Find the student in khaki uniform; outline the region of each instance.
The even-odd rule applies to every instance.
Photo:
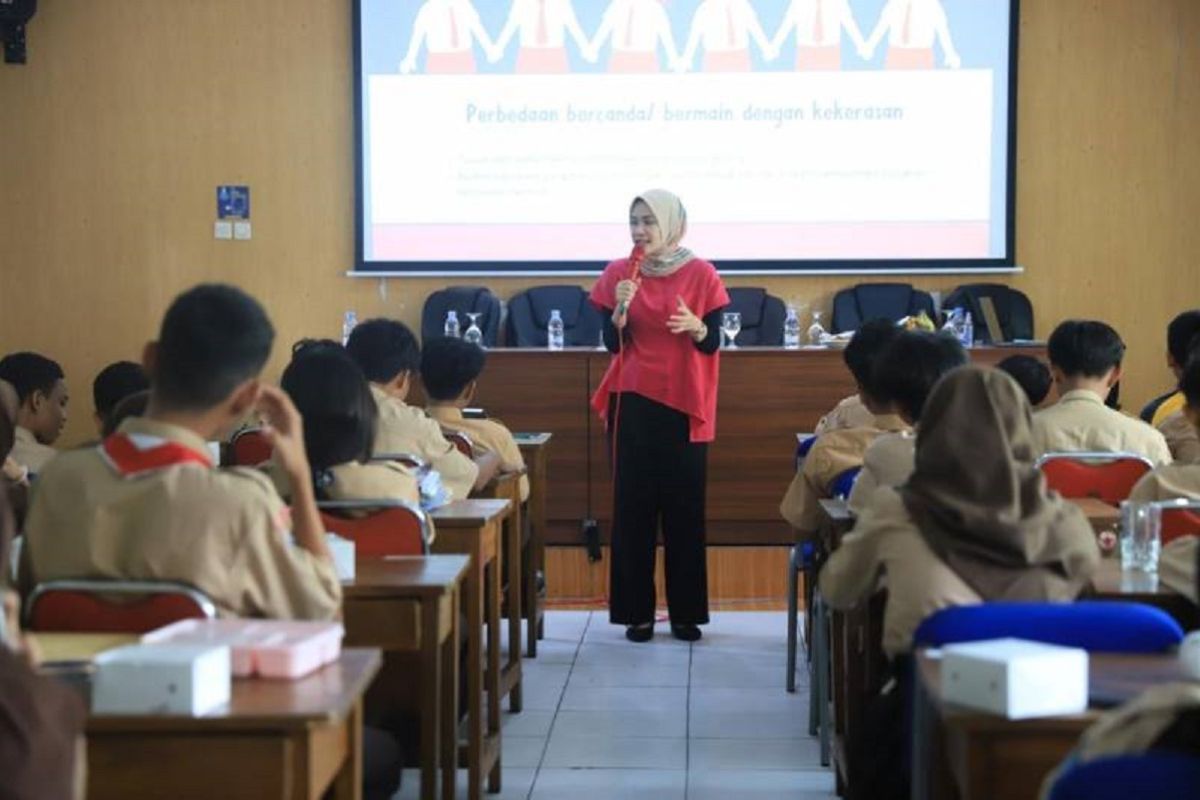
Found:
[[[35,476],[58,451],[51,446],[58,438],[66,423],[69,397],[63,371],[57,363],[39,354],[28,352],[10,354],[0,361],[0,378],[10,383],[17,391],[19,404],[16,421],[16,441],[11,454],[12,459]]]
[[[281,385],[291,398],[303,418],[305,445],[312,469],[312,478],[318,499],[345,500],[395,499],[416,506],[420,504],[418,481],[414,472],[398,462],[369,462],[375,438],[378,418],[377,405],[362,371],[340,344],[332,341],[305,342],[294,351],[293,359],[282,375]]]
[[[465,433],[477,452],[495,453],[500,459],[502,472],[524,471],[525,464],[517,443],[509,429],[496,419],[465,419],[462,410],[471,404],[476,395],[478,380],[486,361],[485,351],[476,345],[456,338],[439,338],[427,343],[423,350],[421,362],[421,376],[427,400],[426,412],[445,429]],[[519,481],[521,501],[527,500],[529,495],[529,480],[523,474]]]
[[[1170,752],[1195,756],[1200,755],[1200,684],[1177,682],[1153,686],[1131,701],[1103,715],[1084,732],[1076,748],[1058,768],[1044,780],[1040,797],[1047,800],[1057,779],[1073,765],[1111,757],[1143,754],[1149,751]],[[1152,796],[1141,792],[1133,792],[1130,796]]]
[[[1200,341],[1200,309],[1185,311],[1177,315],[1169,324],[1167,330],[1167,364],[1178,382],[1191,353]],[[1166,418],[1180,411],[1184,404],[1184,394],[1177,388],[1154,399],[1144,407],[1139,416],[1144,421],[1159,428]]]
[[[95,408],[94,417],[97,429],[103,436],[113,411],[125,398],[147,391],[149,387],[149,380],[142,366],[130,361],[119,361],[108,365],[98,373],[92,384],[93,399]]]
[[[874,367],[880,354],[901,331],[892,323],[882,319],[869,322],[859,329],[848,346],[846,360],[854,373],[860,396],[866,407],[876,414],[868,425],[830,431],[819,436],[790,485],[781,503],[779,514],[797,530],[798,537],[809,538],[817,532],[822,517],[819,500],[831,496],[831,485],[836,478],[849,469],[861,466],[868,446],[880,435],[908,430],[907,424],[896,414],[890,404],[879,400],[880,393],[874,384]]]
[[[854,379],[859,392],[842,399],[833,409],[820,419],[813,432],[818,436],[838,429],[869,427],[873,425],[876,414],[864,403],[860,393],[864,382],[870,381],[870,372],[875,358],[897,333],[898,329],[891,321],[880,318],[866,322],[856,332],[843,352],[843,359]]]
[[[130,418],[99,446],[62,453],[45,468],[34,489],[22,553],[21,585],[26,592],[41,581],[65,578],[97,578],[182,581],[208,594],[223,615],[293,619],[330,619],[339,613],[341,593],[314,501],[299,414],[282,390],[262,384],[258,376],[269,354],[274,332],[265,312],[254,299],[228,285],[200,285],[178,296],[164,316],[158,341],[147,344],[143,359],[152,382],[151,399],[144,418]],[[275,454],[295,488],[290,515],[266,477],[249,469],[217,470],[211,462],[206,441],[222,438],[253,410],[264,417]]]
[[[1145,502],[1176,499],[1187,499],[1200,501],[1200,464],[1188,462],[1163,465],[1140,479],[1131,492],[1129,499],[1136,502]],[[1180,377],[1180,390],[1187,401],[1181,413],[1194,431],[1200,427],[1200,353],[1189,360]]]
[[[900,417],[913,430],[882,434],[868,446],[863,459],[863,465],[848,499],[848,505],[857,515],[863,512],[875,490],[881,486],[897,487],[907,480],[914,468],[916,428],[927,398],[933,387],[945,373],[969,363],[966,352],[955,338],[947,334],[904,331],[882,353],[874,373],[874,382],[885,401],[891,403]]]
[[[883,648],[891,657],[910,652],[912,633],[923,619],[940,608],[996,600],[1071,600],[1083,589],[1100,560],[1094,534],[1082,511],[1047,490],[1043,476],[1036,470],[1029,407],[1021,388],[1004,372],[967,366],[949,372],[933,390],[924,409],[916,451],[915,470],[903,487],[878,489],[866,511],[827,562],[820,575],[820,590],[832,608],[849,609],[868,597],[885,575],[888,595],[884,618]]]
[[[1107,407],[1104,402],[1113,386],[1119,381],[1125,346],[1115,330],[1103,322],[1070,320],[1059,325],[1048,340],[1048,354],[1060,398],[1056,404],[1040,411],[1034,417],[1033,437],[1038,454],[1053,452],[1127,452],[1144,456],[1156,466],[1171,463],[1172,457],[1162,434],[1145,423]]]
[[[500,467],[500,459],[494,454],[481,454],[473,460],[463,455],[443,435],[440,426],[421,409],[405,403],[413,379],[419,372],[421,354],[416,339],[406,326],[396,321],[381,318],[366,321],[354,328],[345,349],[359,366],[370,383],[371,392],[378,406],[379,416],[374,448],[374,455],[403,453],[419,457],[440,473],[444,485],[454,499],[464,499],[473,491],[485,487]]]

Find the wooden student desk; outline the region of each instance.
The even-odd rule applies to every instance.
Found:
[[[174,800],[221,798],[316,800],[330,790],[334,798],[361,798],[362,774],[362,696],[382,663],[379,650],[345,649],[338,661],[297,680],[234,679],[230,704],[202,718],[166,715],[91,715],[87,722],[88,796],[91,800],[170,797]]]
[[[960,798],[964,800],[1007,800],[1037,797],[1042,782],[1076,745],[1081,734],[1108,708],[1130,700],[1153,685],[1185,679],[1176,655],[1125,655],[1094,653],[1089,655],[1089,693],[1093,707],[1083,714],[1015,721],[942,703],[940,689],[940,661],[923,652],[916,654],[914,729],[913,798]]]
[[[523,707],[521,639],[523,572],[523,519],[520,480],[525,474],[524,470],[499,473],[479,494],[479,498],[509,500],[501,522],[501,548],[503,552],[501,579],[506,575],[504,602],[507,612],[509,638],[507,655],[501,668],[500,679],[500,695],[509,697],[511,713],[520,713]]]
[[[436,773],[442,768],[442,800],[453,800],[456,792],[458,701],[458,620],[461,589],[470,567],[469,555],[436,555],[424,557],[393,557],[358,559],[355,580],[343,582],[343,612],[347,646],[368,645],[383,648],[386,668],[390,653],[418,653],[420,664],[421,800],[436,798]],[[385,670],[380,679],[395,680],[393,672]]]
[[[523,610],[527,623],[526,631],[527,655],[531,658],[537,658],[537,641],[544,636],[544,607],[540,600],[537,582],[539,574],[545,575],[545,553],[547,514],[548,459],[549,444],[553,437],[553,433],[540,432],[536,433],[513,433],[526,465],[530,486],[527,517],[530,533],[528,548],[529,557],[523,573],[525,599]]]
[[[501,725],[500,662],[500,593],[501,571],[500,527],[511,501],[501,499],[469,499],[450,503],[429,513],[437,531],[432,550],[436,553],[463,554],[472,557],[465,584],[465,602],[468,630],[467,658],[468,670],[466,763],[468,770],[468,793],[471,800],[479,800],[482,795],[482,773],[487,772],[489,792],[497,792],[501,789],[500,732]],[[488,632],[487,665],[485,673],[474,667],[483,663],[483,628],[486,621]],[[488,705],[486,720],[483,711],[483,685],[486,674]]]

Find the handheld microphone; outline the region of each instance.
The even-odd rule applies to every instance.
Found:
[[[641,244],[636,244],[632,250],[629,259],[629,263],[631,271],[629,279],[637,281],[640,274],[640,268],[645,256],[645,247]],[[628,310],[628,302],[622,301],[618,305],[615,313],[619,316],[625,315]]]

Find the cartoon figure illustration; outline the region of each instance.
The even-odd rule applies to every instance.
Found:
[[[945,66],[955,70],[961,66],[961,60],[953,45],[945,11],[940,0],[888,0],[872,33],[865,45],[863,58],[871,58],[875,49],[885,34],[889,37],[885,68],[899,70],[932,69],[936,67],[933,46],[935,37],[942,50]]]
[[[848,34],[860,55],[865,57],[866,43],[850,8],[849,0],[793,0],[785,13],[783,20],[772,42],[772,46],[778,51],[792,32],[796,33],[796,70],[840,70],[842,66],[842,30]]]
[[[426,49],[425,74],[468,74],[477,71],[473,47],[476,42],[489,54],[494,52],[494,47],[471,0],[427,0],[416,15],[407,53],[400,65],[400,71],[406,75],[416,69],[418,52],[423,43]]]
[[[500,59],[514,35],[520,33],[520,47],[516,63],[516,73],[564,73],[570,70],[564,43],[565,33],[570,35],[585,60],[595,63],[597,56],[578,22],[570,0],[513,0],[508,20],[498,38],[493,52],[489,54],[489,60],[494,62]]]
[[[702,44],[705,52],[703,70],[707,72],[749,72],[752,68],[748,42],[752,37],[766,60],[773,60],[777,55],[777,49],[767,39],[756,12],[748,0],[702,0],[693,17],[689,37],[684,52],[674,67],[681,72],[690,69],[697,47]]]
[[[592,41],[592,51],[598,53],[605,41],[609,41],[611,50],[608,66],[609,72],[632,73],[662,71],[657,51],[660,42],[672,67],[679,61],[669,17],[659,0],[613,0],[603,15],[600,25]]]

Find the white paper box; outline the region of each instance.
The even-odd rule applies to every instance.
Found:
[[[944,646],[941,670],[941,692],[943,701],[1016,719],[1082,713],[1088,706],[1088,656],[1087,651],[1012,638],[1000,639]]]
[[[97,669],[92,696],[92,711],[99,714],[171,714],[201,716],[229,702],[231,694],[231,655],[229,646],[198,646],[138,644],[114,649],[101,654],[94,660]]]
[[[326,536],[327,545],[331,551],[337,576],[342,581],[349,581],[355,578],[356,551],[354,542],[327,531]]]

